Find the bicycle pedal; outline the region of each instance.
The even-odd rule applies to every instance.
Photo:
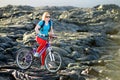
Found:
[[[40,58],[38,57],[34,57],[35,62],[36,61],[40,60]]]

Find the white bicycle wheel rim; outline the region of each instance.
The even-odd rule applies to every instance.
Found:
[[[46,56],[45,61],[45,65],[46,69],[50,72],[57,72],[61,67],[62,61],[61,57],[59,53],[55,52],[55,54],[57,54],[60,60],[60,63],[57,69],[55,70],[50,70],[47,65],[47,57],[49,57],[49,52]],[[53,52],[52,54],[54,54]]]
[[[31,65],[33,61],[33,56],[30,52],[29,54],[31,57],[31,61],[28,66],[25,67],[21,66],[20,62],[19,64],[19,56],[22,54],[20,53],[26,49],[20,49],[18,52],[16,59],[17,64],[20,69],[28,69]],[[19,53],[19,51],[20,51],[20,52]]]

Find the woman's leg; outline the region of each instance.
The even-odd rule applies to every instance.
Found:
[[[44,65],[46,54],[46,49],[41,56],[41,65]]]
[[[37,35],[36,40],[38,42],[39,46],[40,47],[38,47],[36,52],[40,53],[40,52],[45,46],[47,42],[48,41],[41,39],[43,38],[39,38]]]
[[[42,39],[38,37],[36,37],[36,41],[38,42],[39,46],[40,47],[38,47],[36,52],[40,53],[40,52],[46,45],[47,41]],[[44,65],[44,63],[46,55],[46,50],[42,53],[41,58],[41,65]]]

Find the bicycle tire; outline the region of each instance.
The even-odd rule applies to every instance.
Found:
[[[19,68],[24,70],[30,68],[33,62],[33,57],[32,50],[28,48],[21,48],[23,49],[19,49],[17,52],[16,58],[16,62]]]
[[[51,52],[51,53],[54,57],[55,60],[51,61],[50,58],[49,52],[46,56],[45,61],[45,65],[46,69],[50,72],[54,72],[53,73],[58,71],[61,67],[62,62],[62,58],[61,58],[60,54],[54,51],[55,52]],[[54,68],[51,68],[52,65]],[[51,63],[51,67],[50,65]]]

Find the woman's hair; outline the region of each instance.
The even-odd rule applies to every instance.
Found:
[[[50,15],[49,12],[44,12],[42,16],[42,20],[45,20],[45,17],[48,15]]]

